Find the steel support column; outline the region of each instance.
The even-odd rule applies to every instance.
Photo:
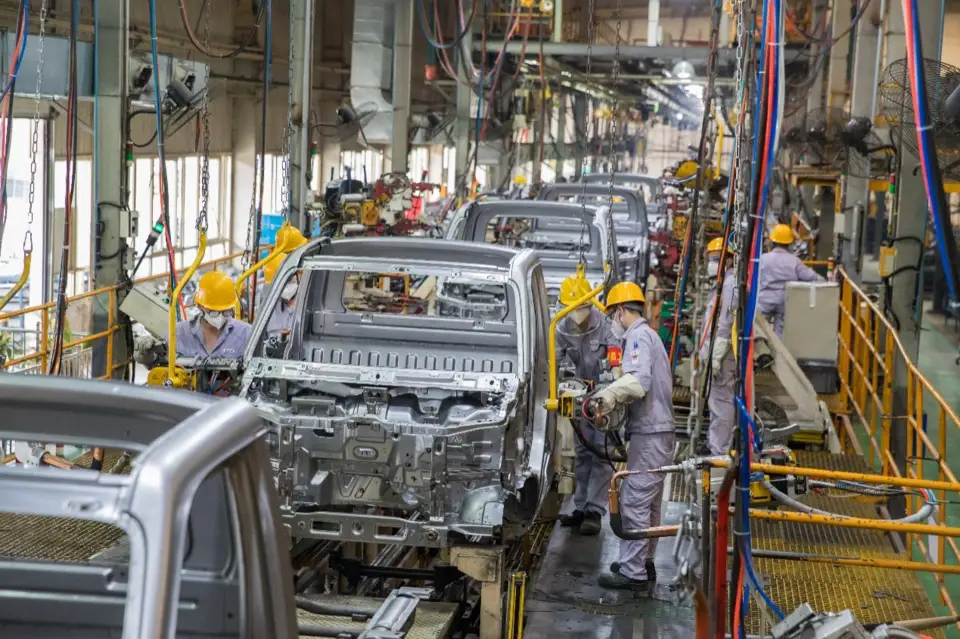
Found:
[[[94,224],[90,231],[94,238],[94,288],[110,287],[125,281],[131,264],[127,264],[127,239],[131,234],[128,212],[115,205],[127,203],[125,149],[127,126],[127,108],[128,0],[104,0],[96,4],[95,16],[96,24],[94,147],[93,163],[95,204]],[[107,361],[107,339],[94,341],[92,377],[99,377],[112,374],[114,366],[127,361],[130,356],[122,332],[113,335],[112,361]],[[93,299],[93,334],[108,330],[111,317],[118,317],[119,307],[109,308],[109,296],[103,295]]]
[[[922,306],[917,299],[917,272],[909,268],[919,265],[922,249],[918,242],[908,240],[896,243],[895,269],[908,268],[892,279],[892,310],[900,324],[899,335],[909,358],[916,362],[919,356],[920,321]],[[917,170],[920,161],[913,152],[901,148],[894,215],[891,219],[892,233],[895,237],[909,237],[924,238],[930,213],[923,181]],[[898,361],[894,376],[894,417],[891,440],[894,455],[902,471],[905,471],[907,446],[906,423],[900,416],[907,415],[907,376],[899,358],[894,358]],[[943,26],[940,2],[919,2],[921,39],[924,59],[940,60],[940,45]],[[886,64],[906,57],[904,16],[901,3],[894,1],[891,6],[888,17],[887,49]],[[903,516],[903,503],[891,502],[891,512],[894,517]],[[916,135],[915,131],[904,129],[904,135]]]
[[[290,113],[290,132],[288,165],[290,173],[289,218],[292,225],[308,233],[309,220],[306,211],[307,194],[310,188],[311,162],[311,138],[310,121],[313,69],[314,0],[291,0],[292,19],[291,68]]]
[[[648,8],[647,27],[647,46],[651,47],[655,47],[659,46],[659,30],[660,0],[649,0]]]
[[[471,106],[474,93],[470,86],[458,82],[456,98],[456,120],[454,128],[455,150],[455,166],[457,185],[463,183],[468,193],[472,185],[465,178],[469,166],[471,139],[471,134],[473,127],[472,110]],[[458,55],[469,55],[473,48],[473,34],[471,29],[464,35]],[[457,195],[464,195],[464,192]]]
[[[882,43],[887,0],[881,0],[879,6],[875,7],[858,22],[856,33],[854,68],[859,71],[851,77],[851,115],[856,116],[865,116],[873,120],[876,114]],[[871,195],[869,187],[868,171],[861,175],[847,175],[843,190],[844,208],[857,207],[869,214]],[[845,264],[850,268],[855,255],[861,252],[863,240],[860,233],[860,226],[854,214],[843,214],[843,234],[847,241],[842,257]],[[869,169],[869,159],[862,164]]]
[[[411,104],[412,61],[414,24],[414,0],[397,0],[395,6],[396,15],[393,65],[393,138],[390,155],[392,171],[407,174],[409,157],[409,127]]]
[[[574,176],[575,180],[579,180],[583,174],[583,166],[586,150],[586,128],[587,124],[586,107],[586,96],[582,93],[575,93],[573,108],[574,129],[575,161]]]
[[[830,49],[827,77],[826,106],[831,107],[842,108],[846,100],[847,88],[848,40],[845,38]],[[832,34],[837,35],[844,33],[851,25],[851,9],[849,0],[834,0],[831,19],[832,23]]]

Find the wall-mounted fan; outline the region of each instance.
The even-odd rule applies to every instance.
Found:
[[[933,128],[938,161],[943,177],[960,180],[960,68],[936,60],[924,59],[925,90]],[[916,128],[916,119],[911,91],[911,85],[906,58],[891,63],[884,72],[880,89],[881,110],[891,130],[891,139],[898,142],[914,156],[918,158]]]

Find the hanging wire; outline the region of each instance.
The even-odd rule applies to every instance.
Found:
[[[223,52],[215,52],[210,50],[208,36],[202,44],[198,41],[191,26],[184,0],[178,0],[180,14],[183,27],[189,40],[195,49],[208,58],[223,60],[235,58],[245,52],[253,42],[259,30],[265,12],[266,0],[261,0],[257,12],[254,24],[237,47],[231,51]],[[210,12],[209,4],[205,2],[201,11],[206,10],[206,18]]]

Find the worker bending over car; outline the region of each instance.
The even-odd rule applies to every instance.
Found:
[[[612,322],[611,330],[622,342],[622,376],[595,395],[601,414],[610,414],[619,404],[626,407],[626,435],[629,441],[627,469],[639,473],[627,477],[622,483],[620,496],[621,516],[625,526],[632,529],[645,529],[660,524],[664,475],[646,472],[673,462],[675,442],[675,428],[672,402],[673,378],[668,356],[659,335],[649,326],[644,316],[645,297],[640,287],[632,282],[621,282],[610,288],[606,302],[607,312]],[[611,569],[611,574],[601,576],[598,583],[605,588],[628,590],[645,590],[655,579],[654,557],[657,540],[620,540],[619,560]]]
[[[573,364],[577,378],[592,385],[598,383],[602,368],[602,362],[606,359],[610,348],[619,348],[620,342],[613,334],[605,316],[591,304],[587,303],[574,309],[558,323],[556,330],[557,361],[561,363],[566,359]],[[575,434],[575,468],[576,486],[573,512],[560,517],[561,526],[575,527],[582,535],[596,535],[601,530],[601,520],[606,510],[609,486],[613,471],[610,463],[593,452]],[[590,287],[585,279],[571,276],[562,281],[559,297],[560,304],[567,307],[590,292]],[[606,434],[587,425],[582,417],[577,415],[580,433],[592,446],[601,451],[605,450]]]
[[[291,331],[293,326],[299,285],[299,273],[285,283],[280,293],[280,300],[269,316],[266,332],[268,337],[274,337]],[[266,263],[263,268],[266,284],[272,284],[279,268],[287,256],[286,254],[279,254]],[[266,297],[267,292],[265,288],[263,296]]]
[[[221,271],[212,271],[205,274],[200,278],[194,301],[200,312],[198,316],[192,319],[180,321],[176,326],[176,340],[177,356],[182,357],[211,358],[241,358],[251,334],[251,325],[235,319],[235,308],[239,302],[232,279]]]
[[[759,286],[757,309],[772,325],[777,335],[782,337],[784,321],[786,287],[787,283],[796,281],[811,282],[824,280],[818,274],[808,267],[796,256],[789,249],[794,240],[794,232],[788,224],[777,224],[768,235],[772,249],[760,256]]]
[[[734,318],[738,300],[732,255],[733,249],[728,244],[719,298],[715,289],[707,303],[699,356],[701,362],[709,362],[711,371],[710,388],[707,402],[710,418],[708,436],[708,447],[711,455],[727,454],[730,450],[736,421],[734,401],[736,386],[736,363],[732,347]],[[723,238],[716,238],[709,243],[706,252],[708,277],[718,278],[723,247]],[[716,313],[716,336],[710,353],[710,335],[714,313]]]

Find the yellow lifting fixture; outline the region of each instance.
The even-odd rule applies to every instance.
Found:
[[[556,343],[556,330],[560,321],[578,307],[586,303],[591,303],[603,312],[607,309],[596,298],[605,290],[605,281],[591,290],[585,274],[585,267],[582,263],[578,264],[576,278],[580,283],[575,290],[586,290],[587,292],[580,295],[567,306],[561,309],[554,315],[548,330],[548,351],[549,355],[548,372],[549,395],[544,406],[550,411],[558,411],[565,415],[572,411],[572,403],[568,401],[562,401],[558,397]],[[605,273],[609,273],[609,264],[605,264]]]
[[[200,229],[199,246],[195,259],[176,287],[171,298],[168,316],[168,363],[166,367],[156,367],[148,373],[148,385],[187,389],[195,388],[195,375],[184,368],[176,366],[176,352],[177,299],[179,300],[183,289],[197,271],[204,257],[207,244],[206,229]]]
[[[236,290],[238,298],[242,295],[244,282],[269,262],[282,254],[289,253],[305,244],[307,240],[299,230],[285,221],[278,231],[274,248],[269,254],[262,259],[256,262],[239,276],[236,282]],[[249,319],[253,320],[252,313]]]

